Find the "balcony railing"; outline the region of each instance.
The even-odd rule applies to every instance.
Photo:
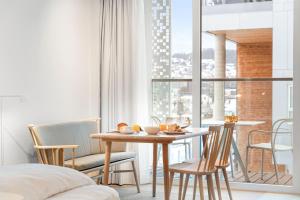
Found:
[[[205,0],[204,3],[205,6],[213,6],[223,4],[230,4],[241,3],[245,3],[258,2],[273,1],[271,0]]]

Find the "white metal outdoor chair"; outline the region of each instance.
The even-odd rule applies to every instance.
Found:
[[[261,179],[263,179],[264,169],[264,152],[267,151],[271,151],[273,159],[277,184],[279,183],[278,172],[278,167],[275,153],[279,151],[293,151],[292,142],[292,131],[291,129],[287,129],[286,127],[292,124],[292,119],[279,119],[273,123],[271,131],[259,130],[251,130],[248,135],[248,142],[246,154],[246,170],[248,173],[249,151],[251,149],[257,149],[262,150],[261,174]],[[271,135],[271,139],[270,142],[264,143],[252,143],[254,136],[259,134],[260,135]],[[279,144],[277,141],[279,135],[283,136],[285,135],[289,135],[290,137],[290,145],[283,144]]]

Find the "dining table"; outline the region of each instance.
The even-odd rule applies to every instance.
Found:
[[[144,132],[135,133],[131,134],[125,134],[112,132],[102,133],[97,133],[91,134],[90,138],[101,140],[106,143],[105,152],[105,160],[104,165],[103,184],[108,186],[109,180],[109,167],[111,155],[111,151],[112,143],[118,142],[133,143],[148,143],[153,144],[153,169],[152,192],[154,198],[156,195],[156,180],[157,160],[157,156],[158,144],[162,145],[163,170],[164,182],[164,199],[169,200],[170,198],[169,190],[170,186],[169,179],[169,144],[179,140],[196,137],[201,137],[205,138],[208,133],[208,128],[191,128],[186,130],[188,132],[181,134],[169,134],[162,132],[156,135],[150,135]]]
[[[236,159],[238,163],[243,174],[244,178],[246,182],[250,182],[249,176],[244,163],[241,157],[237,144],[235,139],[233,139],[232,142],[232,148]],[[252,120],[246,121],[243,120],[235,122],[235,126],[238,127],[243,127],[248,126],[253,127],[259,125],[265,124],[267,122],[263,121],[250,121]],[[205,127],[206,126],[211,126],[216,125],[223,126],[225,122],[226,121],[220,120],[216,120],[209,119],[205,120],[202,120],[201,124]]]

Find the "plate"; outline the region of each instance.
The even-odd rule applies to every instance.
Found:
[[[121,131],[118,133],[123,134],[131,134],[136,133],[134,131],[124,130],[126,131]]]
[[[183,135],[187,133],[187,131],[178,132],[176,131],[163,131],[165,134],[170,135]]]
[[[126,134],[132,134],[136,132],[132,131],[123,131],[113,130],[107,133],[113,133]]]

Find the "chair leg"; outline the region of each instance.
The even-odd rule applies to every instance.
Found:
[[[275,155],[275,153],[272,149],[272,153],[274,164],[275,172],[276,176],[277,184],[279,184],[278,169],[277,163]]]
[[[137,192],[140,193],[140,188],[138,179],[136,170],[134,161],[131,162],[134,176],[135,182],[136,182]]]
[[[215,178],[217,189],[218,195],[218,199],[221,200],[222,200],[221,191],[220,185],[220,181],[218,169],[217,170],[215,173]]]
[[[102,173],[102,169],[99,169],[99,177],[97,179],[97,184],[99,185],[102,181],[102,176],[101,178]]]
[[[207,189],[209,200],[214,200],[212,198],[211,187],[208,176],[206,176],[207,185]]]
[[[246,173],[248,173],[248,169],[249,159],[249,148],[247,145],[246,152]]]
[[[186,200],[185,199],[186,194],[189,181],[190,175],[191,174],[187,174],[186,177],[183,190],[182,200]]]
[[[199,185],[200,199],[200,200],[204,200],[204,195],[203,182],[201,174],[200,176],[198,176]]]
[[[212,176],[213,175],[208,175],[207,178],[208,176],[208,180],[210,187],[210,189],[212,197],[213,200],[216,200],[215,192],[214,187]]]
[[[262,153],[261,166],[261,180],[263,180],[264,170],[264,151],[266,150],[262,149]]]
[[[196,194],[197,188],[196,190],[197,186],[197,182],[198,178],[197,175],[195,175],[194,180],[193,193],[193,200],[197,199],[196,198]],[[201,179],[202,179],[202,178],[201,177]]]
[[[230,157],[230,161],[231,175],[233,179],[234,177],[234,169],[233,158],[231,150],[230,151],[230,155],[229,159]]]
[[[223,175],[225,180],[226,185],[230,200],[234,199],[232,197],[232,196],[230,187],[227,173],[226,168],[222,168]]]
[[[179,187],[178,196],[178,200],[181,200],[182,196],[183,181],[184,175],[182,172],[180,175]]]
[[[170,179],[169,184],[170,182],[169,194],[169,198],[171,196],[171,192],[173,183],[174,176],[174,172],[170,172]]]

